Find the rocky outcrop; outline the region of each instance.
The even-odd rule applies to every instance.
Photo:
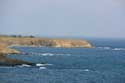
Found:
[[[68,48],[81,47],[88,48],[92,47],[91,44],[84,40],[67,40],[59,39],[55,39],[54,41],[53,39],[54,47],[61,47]]]
[[[38,46],[53,47],[63,47],[68,48],[79,47],[83,47],[88,48],[92,47],[91,44],[84,40],[75,40],[61,39],[52,39],[38,38],[21,38],[7,37],[6,38],[4,37],[2,38],[1,36],[0,40],[0,44],[3,44],[5,46],[15,45],[19,46],[17,45],[22,46]]]
[[[5,43],[0,43],[0,54],[16,54],[20,53],[20,52],[14,49],[11,49],[7,47],[9,46]]]
[[[32,63],[28,62],[15,59],[8,58],[2,54],[0,54],[0,66],[12,66],[25,64],[30,65],[34,65],[34,63]]]
[[[20,52],[14,49],[6,48],[0,48],[0,53],[3,54],[19,54]]]
[[[16,54],[20,53],[20,52],[14,49],[9,48],[9,46],[13,45],[18,46],[27,46],[40,47],[38,46],[42,47],[40,46],[49,47],[56,47],[69,48],[82,47],[86,48],[90,48],[92,47],[91,44],[84,40],[75,40],[59,39],[53,39],[37,38],[27,38],[23,37],[25,38],[11,37],[1,37],[0,35],[0,65],[8,65],[6,66],[11,65],[9,66],[24,64],[29,64],[31,65],[32,63],[27,62],[19,60],[7,58],[7,57],[3,55],[8,54]]]
[[[82,47],[86,48],[90,48],[92,47],[91,44],[84,40],[75,40],[61,39],[54,39],[40,38],[21,38],[15,37],[17,38],[13,37],[0,37],[0,53],[6,54],[15,53],[20,53],[19,51],[12,49],[11,49],[7,47],[12,45],[21,46],[27,46],[42,47],[40,46],[49,47],[58,47],[69,48]]]

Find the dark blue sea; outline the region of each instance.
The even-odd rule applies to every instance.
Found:
[[[91,48],[59,48],[39,47],[12,47],[24,53],[24,55],[22,54],[18,55],[12,54],[13,55],[8,55],[9,58],[13,58],[17,59],[32,62],[37,64],[34,66],[29,65],[25,64],[19,65],[13,67],[9,66],[1,66],[0,69],[0,83],[125,83],[125,40],[115,39],[88,39],[88,41],[95,47]]]

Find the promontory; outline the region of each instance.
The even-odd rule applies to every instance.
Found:
[[[90,43],[85,40],[68,39],[58,39],[44,38],[40,38],[34,37],[36,38],[32,37],[21,37],[5,36],[0,36],[0,53],[6,54],[13,53],[20,53],[19,51],[12,49],[8,48],[8,47],[13,45],[14,46],[25,46],[40,47],[51,47],[66,48],[79,48],[77,47],[84,48],[91,48],[92,46]]]
[[[19,37],[15,36],[17,37],[13,36],[0,36],[0,67],[1,65],[6,66],[11,66],[25,64],[33,65],[35,64],[30,62],[14,59],[12,59],[5,56],[7,54],[17,54],[21,53],[21,52],[14,49],[10,48],[10,46],[22,46],[37,47],[50,47],[65,48],[79,48],[77,47],[84,48],[90,48],[92,47],[91,44],[84,40],[76,40],[72,39],[74,40],[66,39],[56,39],[44,38],[28,37]]]

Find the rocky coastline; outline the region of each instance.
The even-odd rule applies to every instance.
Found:
[[[0,65],[11,65],[11,66],[15,65],[26,64],[31,64],[29,65],[34,64],[29,62],[13,59],[8,58],[4,55],[9,54],[17,54],[21,53],[21,52],[14,49],[9,48],[9,47],[14,45],[15,46],[25,46],[40,47],[49,47],[64,48],[80,48],[78,47],[83,48],[90,48],[93,46],[90,43],[84,40],[76,40],[60,39],[56,39],[40,38],[32,38],[26,37],[22,38],[16,37],[1,37],[0,35]]]
[[[0,55],[0,66],[13,66],[25,64],[30,65],[34,65],[34,63],[29,62],[15,59],[12,59],[5,56],[7,55],[1,54]]]

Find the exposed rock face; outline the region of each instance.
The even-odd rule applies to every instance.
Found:
[[[0,43],[0,53],[3,54],[16,54],[20,53],[20,52],[14,49],[11,49],[7,47],[8,46],[2,43]]]
[[[34,63],[32,63],[28,62],[15,59],[12,59],[8,58],[2,54],[0,54],[0,67],[1,65],[4,66],[12,66],[25,64],[32,65],[34,65]]]
[[[5,54],[19,54],[20,52],[16,50],[7,48],[3,48],[2,50],[0,47],[0,53]]]
[[[80,47],[88,48],[92,47],[91,44],[84,40],[85,41],[81,40],[64,40],[60,39],[60,41],[58,38],[57,40],[53,40],[54,44],[55,42],[54,47],[62,47],[67,48]]]
[[[60,39],[52,39],[38,38],[22,38],[8,37],[0,37],[0,53],[6,54],[13,53],[19,53],[19,51],[15,51],[17,50],[6,48],[11,45],[22,46],[33,46],[37,47],[37,46],[52,47],[61,47],[68,48],[81,47],[88,48],[92,47],[91,44],[84,40],[74,40]]]
[[[3,55],[5,54],[16,54],[20,53],[20,52],[14,49],[10,49],[9,46],[13,45],[20,46],[33,46],[37,47],[37,46],[52,47],[61,47],[68,48],[81,47],[88,48],[92,47],[91,44],[86,41],[82,40],[74,40],[58,39],[53,39],[37,38],[19,38],[15,37],[17,38],[13,37],[0,37],[0,65],[8,65],[6,66],[10,65],[11,66],[23,64],[28,64],[33,65],[33,63],[31,63],[19,60],[7,58],[7,57]]]
[[[0,44],[3,44],[5,46],[14,45],[29,46],[39,46],[54,47],[69,47],[67,48],[74,47],[84,47],[88,48],[92,47],[91,44],[84,40],[74,40],[60,39],[51,39],[37,38],[20,38],[8,37],[4,38],[6,37],[2,38],[1,36],[0,40]]]

